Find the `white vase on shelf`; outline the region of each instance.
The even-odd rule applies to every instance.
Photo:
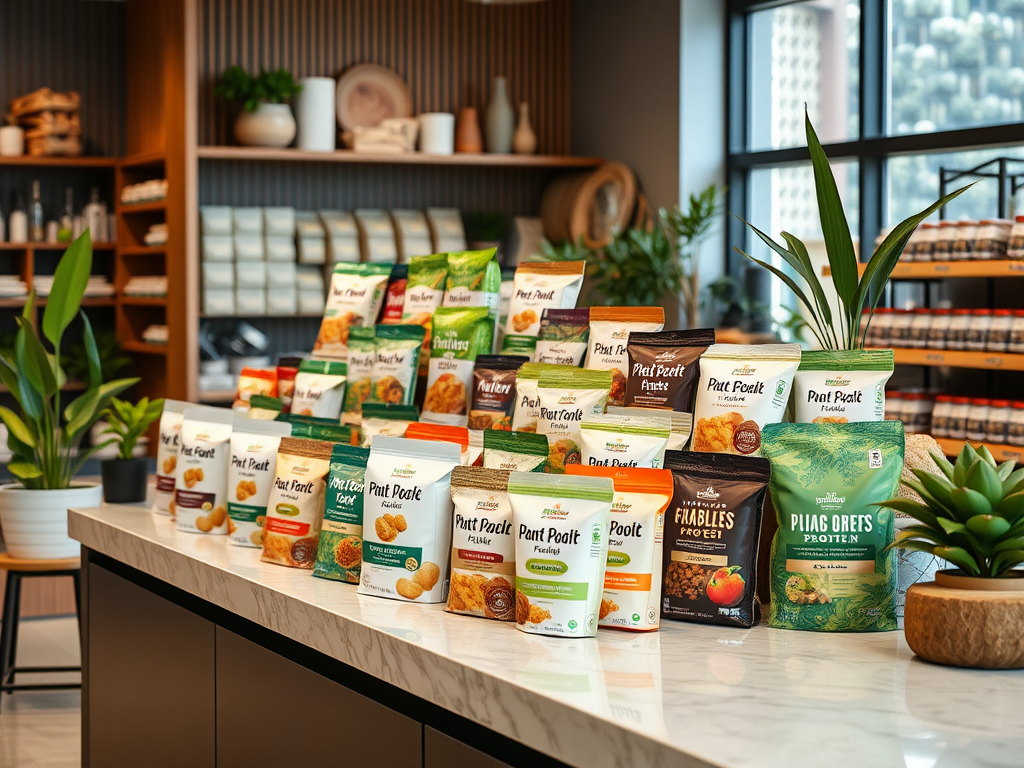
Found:
[[[236,119],[234,126],[234,134],[237,141],[244,146],[287,147],[296,136],[296,123],[289,105],[285,104],[264,102],[254,111],[243,110]]]
[[[336,125],[335,102],[336,80],[328,77],[310,77],[299,80],[302,90],[296,95],[296,108],[298,128],[297,146],[300,150],[326,152],[332,152],[335,148]]]
[[[487,108],[485,132],[486,148],[488,152],[493,153],[508,154],[512,148],[512,140],[515,127],[515,116],[506,91],[506,79],[502,77],[495,77],[492,87],[491,100]]]

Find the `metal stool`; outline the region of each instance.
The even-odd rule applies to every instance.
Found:
[[[19,673],[48,673],[81,672],[81,667],[15,667],[17,645],[22,579],[34,577],[67,576],[74,580],[76,612],[80,622],[81,593],[80,584],[80,558],[72,558],[48,560],[27,560],[12,558],[6,553],[0,553],[0,569],[7,571],[2,620],[0,627],[0,694],[26,690],[60,690],[81,688],[81,683],[15,684],[15,676]]]

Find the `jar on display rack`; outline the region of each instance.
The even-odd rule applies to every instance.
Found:
[[[936,239],[938,232],[937,225],[929,222],[923,222],[915,232],[919,237],[915,253],[914,260],[921,262],[929,262],[933,260],[933,255]]]
[[[970,413],[971,405],[971,400],[967,397],[957,396],[953,398],[953,403],[948,424],[948,437],[957,440],[965,440],[967,435],[967,424]]]
[[[964,219],[957,222],[955,227],[954,234],[952,254],[951,259],[959,261],[968,260],[975,258],[975,244],[978,234],[978,222]]]
[[[887,343],[893,347],[907,347],[910,335],[910,328],[913,317],[913,311],[906,309],[894,309],[892,313],[892,320]]]
[[[974,398],[970,400],[970,408],[968,414],[966,428],[966,439],[970,441],[985,441],[987,424],[991,407],[991,401],[986,398]]]
[[[947,335],[946,344],[946,348],[952,350],[962,350],[966,348],[966,340],[971,321],[972,311],[968,309],[954,309],[952,315],[949,331]]]
[[[935,309],[932,314],[927,343],[927,348],[941,350],[946,348],[947,340],[950,330],[953,312],[949,309]]]
[[[991,309],[976,309],[971,311],[971,315],[964,346],[968,351],[985,351],[988,335],[992,325],[993,314]]]
[[[992,314],[992,319],[987,338],[986,346],[987,350],[995,352],[1004,352],[1008,351],[1013,322],[1013,311],[1008,309],[995,309]]]
[[[987,442],[998,444],[1006,444],[1007,440],[1011,410],[1011,401],[1001,399],[992,400],[986,423],[985,433]]]
[[[1024,401],[1015,401],[1012,403],[1006,439],[1007,444],[1015,446],[1024,446]]]
[[[984,219],[979,222],[975,244],[975,258],[982,259],[1002,259],[1006,258],[1010,236],[1014,222],[1007,219]]]
[[[931,415],[933,404],[932,398],[924,393],[918,392],[909,392],[904,394],[901,418],[906,432],[916,434],[927,434],[930,430]]]
[[[957,228],[955,222],[943,220],[938,222],[933,251],[933,261],[949,261],[952,257]]]
[[[932,319],[931,310],[922,308],[914,310],[911,320],[909,335],[907,345],[912,348],[927,348],[929,339]]]
[[[1018,260],[1024,259],[1024,215],[1017,215],[1011,228],[1009,240],[1007,248],[1007,258]]]
[[[887,391],[885,400],[884,415],[884,420],[898,421],[902,420],[902,412],[904,400],[902,392],[896,391]]]
[[[892,346],[891,339],[891,331],[893,316],[893,310],[890,308],[878,308],[875,312],[868,329],[868,338],[866,341],[866,346],[875,347],[883,347]]]
[[[931,422],[931,435],[936,438],[942,438],[949,437],[950,420],[952,413],[953,401],[953,397],[949,395],[938,395],[935,399]]]
[[[1008,347],[1008,351],[1012,353],[1024,353],[1024,309],[1013,310],[1013,317]]]

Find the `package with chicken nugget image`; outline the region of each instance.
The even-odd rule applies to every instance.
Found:
[[[318,577],[355,584],[359,583],[362,554],[364,482],[369,449],[338,444],[333,447],[326,490],[324,515],[313,572]]]
[[[263,527],[267,512],[267,504],[275,474],[278,449],[282,439],[291,435],[292,425],[286,422],[257,420],[236,412],[230,443],[231,449],[231,461],[228,477],[227,509],[229,520],[229,543],[245,547],[262,547]]]
[[[373,325],[380,311],[392,268],[391,264],[365,263],[358,264],[337,263],[334,267],[320,330],[312,352],[318,357],[347,361],[350,328]]]
[[[494,330],[493,321],[486,306],[466,308],[441,308],[434,314],[430,359],[428,367],[427,386],[421,417],[423,421],[465,427],[468,423],[468,415],[472,392],[476,357],[490,351]]]
[[[175,496],[176,530],[194,533],[227,534],[229,529],[227,516],[228,478],[230,462],[230,440],[235,414],[229,409],[200,406],[185,408],[183,416],[176,470]]]

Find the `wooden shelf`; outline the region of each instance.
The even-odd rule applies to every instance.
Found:
[[[37,156],[23,155],[15,157],[0,157],[0,165],[48,167],[99,168],[115,168],[118,162],[118,158],[110,157],[75,157],[49,156],[45,157]]]
[[[153,306],[166,307],[167,303],[167,297],[121,295],[120,299],[121,305],[134,306]]]
[[[125,204],[117,203],[116,208],[116,212],[125,215],[129,214],[153,212],[165,211],[166,207],[166,199],[161,199],[141,203]]]
[[[43,242],[21,243],[11,243],[0,243],[0,250],[9,251],[65,251],[72,243],[55,243]],[[93,251],[112,251],[116,247],[115,243],[102,242],[92,244]]]
[[[288,315],[272,314],[215,314],[213,315],[201,314],[199,319],[206,320],[221,320],[244,319],[264,320],[289,319],[312,319],[323,320],[323,312],[315,314],[292,314]]]
[[[165,161],[165,154],[162,152],[150,152],[146,153],[141,153],[120,158],[118,165],[122,168],[130,168],[162,165]]]
[[[993,352],[958,351],[943,351],[927,349],[907,349],[894,349],[894,360],[896,364],[915,365],[934,367],[948,367],[978,369],[1024,371],[1024,354],[1013,354]]]
[[[1024,461],[1024,447],[970,441],[975,448],[981,445],[985,445],[996,460],[1000,462],[1010,460],[1020,462]],[[934,438],[947,456],[957,456],[962,449],[965,441],[951,438]]]
[[[198,397],[199,402],[204,403],[220,403],[233,402],[237,394],[235,390],[210,390],[208,391],[200,391]]]
[[[132,352],[145,354],[162,355],[167,355],[167,345],[155,345],[140,341],[123,341],[120,345],[122,350],[128,352]]]
[[[116,303],[114,297],[99,297],[95,298],[82,298],[81,306],[86,308],[91,307],[113,307]],[[0,298],[0,307],[9,308],[23,308],[27,301],[27,298]],[[47,297],[37,297],[35,303],[37,307],[45,306],[47,302]]]
[[[350,163],[375,164],[424,165],[495,167],[584,168],[595,168],[603,164],[603,158],[547,155],[528,155],[477,153],[456,153],[452,155],[432,155],[415,152],[398,154],[360,153],[349,150],[339,150],[332,152],[313,152],[288,148],[281,149],[223,146],[199,146],[196,153],[200,159],[287,162]]]
[[[890,279],[905,280],[926,279],[1024,277],[1024,260],[969,260],[967,261],[935,262],[902,262],[895,265]],[[822,268],[822,276],[831,276],[831,270],[828,265]],[[861,263],[858,267],[859,274],[863,275],[867,264]]]
[[[134,256],[161,255],[165,254],[167,249],[167,245],[161,245],[157,246],[128,246],[118,249],[121,256]]]

